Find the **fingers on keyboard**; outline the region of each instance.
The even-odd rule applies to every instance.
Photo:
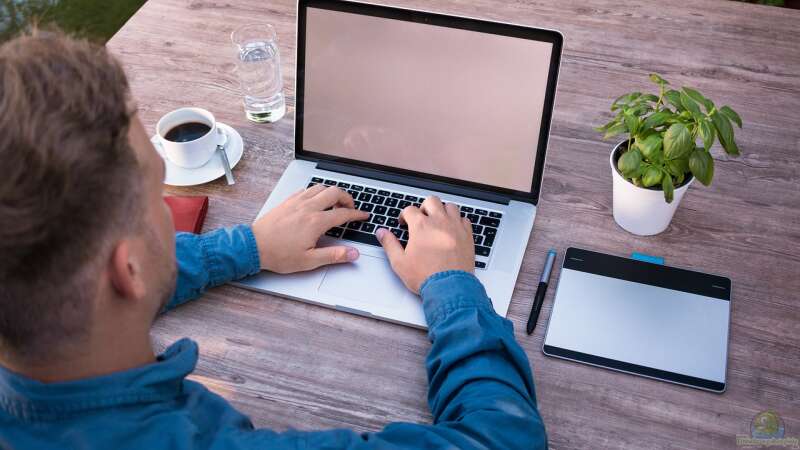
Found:
[[[365,221],[351,222],[328,230],[325,234],[329,236],[377,246],[381,246],[373,234],[380,227],[388,228],[399,240],[405,248],[410,237],[404,216],[422,214],[418,209],[408,213],[403,211],[410,206],[420,207],[426,197],[369,187],[344,181],[312,177],[307,185],[307,189],[314,189],[314,193],[318,193],[328,187],[334,186],[343,191],[353,199],[354,208],[371,214]],[[457,212],[468,220],[472,229],[476,256],[488,257],[495,241],[502,217],[502,213],[472,206],[448,203],[447,207],[451,209],[453,213]],[[486,268],[486,262],[476,260],[475,268]]]

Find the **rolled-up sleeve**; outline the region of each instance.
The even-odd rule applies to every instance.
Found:
[[[260,268],[258,249],[251,227],[247,225],[239,225],[220,229],[200,235],[181,233],[176,233],[176,251],[177,279],[175,291],[163,311],[165,311],[198,297],[209,288],[240,278],[257,273]]]

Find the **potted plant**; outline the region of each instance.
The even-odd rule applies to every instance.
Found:
[[[613,213],[615,221],[625,230],[638,235],[653,235],[664,231],[668,226],[685,192],[695,179],[704,185],[710,185],[714,174],[714,161],[709,151],[717,139],[727,154],[734,156],[740,155],[734,137],[733,124],[742,128],[741,117],[729,106],[718,107],[694,88],[683,87],[679,90],[671,89],[668,82],[656,74],[651,74],[649,79],[659,86],[658,95],[648,93],[632,92],[619,97],[611,104],[611,111],[617,114],[611,121],[595,130],[605,133],[604,139],[627,133],[627,138],[615,146],[610,156],[613,180]]]

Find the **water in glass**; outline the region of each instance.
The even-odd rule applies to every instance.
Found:
[[[248,119],[255,122],[275,122],[285,115],[285,102],[282,90],[282,81],[279,50],[271,27],[267,26],[269,31],[262,28],[263,38],[248,38],[243,35],[243,42],[236,42],[236,32],[234,32],[234,40],[238,48],[237,70],[244,97],[244,107]]]

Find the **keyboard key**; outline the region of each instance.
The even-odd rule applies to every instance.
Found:
[[[475,267],[478,268],[486,268],[486,263],[481,261],[475,261]]]
[[[366,223],[365,221],[361,227],[361,229],[362,231],[371,233],[374,232],[375,228],[375,225],[372,223]]]
[[[386,214],[387,210],[386,206],[379,205],[374,208],[374,213],[377,214]]]
[[[404,231],[396,228],[390,230],[399,240],[403,235]]]
[[[474,234],[479,234],[482,232],[483,228],[481,225],[478,225],[473,223],[472,225],[472,229]]]
[[[347,190],[348,194],[355,199],[356,199],[359,194],[357,191],[351,190]]]
[[[474,224],[478,222],[480,220],[480,216],[479,216],[475,214],[467,214],[467,216],[466,216],[470,221],[470,222]]]
[[[372,212],[374,207],[374,205],[367,203],[362,203],[358,209],[362,210],[363,211]]]
[[[490,212],[489,215],[490,217],[499,219],[502,218],[502,214],[498,212]]]
[[[362,222],[350,222],[347,226],[348,229],[357,230],[359,230],[361,227]]]
[[[407,223],[399,223],[401,224],[397,227],[403,230],[407,230],[408,228],[408,227]]]
[[[381,246],[374,234],[357,231],[351,229],[347,229],[341,238],[376,246]]]
[[[413,205],[418,208],[421,207],[421,203],[414,203]]]
[[[385,205],[389,207],[396,207],[398,203],[398,200],[395,198],[388,198],[384,201],[384,205]]]
[[[479,245],[482,244],[483,236],[476,234],[474,234],[473,237],[474,243],[475,245]]]
[[[324,233],[328,236],[336,237],[340,237],[344,229],[340,227],[335,227],[330,229]]]
[[[492,246],[495,239],[495,235],[488,235],[484,237],[484,240],[483,245],[487,247],[491,247]]]
[[[366,202],[368,202],[371,200],[372,196],[371,194],[367,193],[361,193],[358,198],[358,200]]]
[[[377,195],[374,195],[371,201],[373,204],[380,205],[384,203],[385,197]]]
[[[480,224],[496,228],[498,227],[500,222],[499,219],[487,217],[481,217],[480,220]]]
[[[371,193],[376,193],[377,191],[378,190],[374,188],[370,188],[368,187],[364,189],[364,192]]]
[[[407,248],[406,247],[408,243],[408,241],[406,240],[401,240],[403,239],[399,240],[400,243],[403,248]]]
[[[351,184],[343,182],[339,182],[338,181],[337,186],[344,189],[347,189],[351,186],[349,185]]]
[[[461,206],[460,209],[460,211],[470,213],[474,212],[472,207],[465,206]]]
[[[372,218],[371,222],[377,224],[381,225],[385,224],[386,220],[386,216],[376,215]]]
[[[497,229],[495,228],[488,227],[484,227],[483,234],[486,236],[495,236],[497,232]]]
[[[485,256],[489,256],[490,252],[490,248],[485,246],[475,245],[475,253],[476,255]]]
[[[318,177],[312,177],[311,181],[315,183],[322,183],[323,181],[323,179]]]
[[[390,192],[385,190],[379,190],[378,193],[380,195],[386,197],[390,196]]]
[[[359,201],[354,201],[354,209],[358,209],[360,208],[361,202]]]
[[[412,202],[416,202],[421,200],[418,197],[410,195],[405,195],[404,199]]]
[[[402,237],[399,239],[404,240],[409,240],[409,235],[408,231],[404,231]]]
[[[488,211],[481,209],[475,209],[475,213],[479,215],[487,215],[488,213]]]
[[[364,190],[363,186],[361,186],[353,184],[350,188],[353,190],[358,191],[362,191]]]
[[[403,209],[411,205],[412,203],[409,201],[403,200],[399,202],[398,207],[398,208]]]
[[[466,217],[466,213],[462,211],[461,213],[460,211],[460,216],[462,217]]]
[[[328,186],[335,185],[338,183],[334,180],[324,180],[323,183]]]
[[[308,188],[310,188],[316,185],[317,184],[319,183],[317,183],[312,182],[308,184],[307,187]]]
[[[401,193],[392,193],[391,196],[392,198],[399,199],[403,199],[404,197],[405,196]]]
[[[389,217],[393,217],[395,218],[400,216],[401,210],[396,208],[390,208],[387,213],[387,214]]]
[[[399,224],[399,220],[391,217],[387,219],[386,224],[389,227],[397,227]]]

